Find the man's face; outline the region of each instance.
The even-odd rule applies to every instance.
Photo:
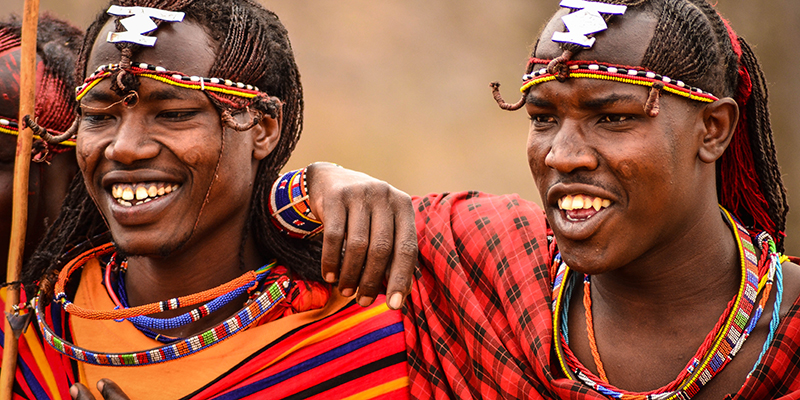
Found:
[[[252,155],[252,142],[245,139],[246,132],[223,131],[218,112],[205,94],[141,77],[137,103],[131,107],[125,106],[111,89],[111,79],[104,79],[82,99],[77,151],[79,164],[89,192],[109,225],[115,242],[120,250],[130,255],[165,256],[180,250],[219,243],[221,238],[240,238],[246,219],[257,162]],[[139,52],[133,60],[163,67],[186,74],[207,77],[215,56],[215,48],[202,27],[190,21],[163,25],[158,29],[156,46]],[[88,64],[91,71],[103,64],[119,62],[120,54],[113,44],[105,42],[106,33],[102,32],[95,43]],[[109,22],[104,31],[113,30],[113,23]]]
[[[653,119],[643,111],[650,89],[641,86],[593,79],[575,78],[562,83],[554,81],[533,86],[528,95],[526,107],[531,119],[528,146],[529,163],[563,258],[569,266],[583,273],[597,274],[627,265],[643,256],[655,253],[692,227],[686,221],[700,197],[701,170],[697,155],[697,133],[703,125],[701,107],[677,96],[661,95],[661,113]],[[639,65],[653,31],[655,20],[639,14],[616,19],[609,30],[598,35],[594,48],[579,53],[575,59],[597,60],[626,65]],[[550,59],[562,54],[558,46],[549,40],[553,30],[563,26],[556,17],[542,35],[536,57]]]

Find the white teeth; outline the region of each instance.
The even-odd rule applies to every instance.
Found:
[[[115,184],[110,189],[112,197],[116,199],[119,204],[126,206],[131,206],[138,204],[145,203],[156,199],[160,196],[165,195],[177,190],[180,186],[177,184],[153,183],[144,184],[142,183],[132,183],[130,184]]]
[[[611,201],[607,199],[603,199],[598,197],[594,197],[581,194],[577,194],[575,195],[567,195],[560,199],[558,199],[558,205],[559,209],[567,211],[584,209],[588,210],[593,208],[595,211],[599,211],[603,208],[609,207],[611,205]]]
[[[565,210],[572,210],[573,208],[573,200],[572,196],[568,195],[562,199],[562,201],[561,208]]]

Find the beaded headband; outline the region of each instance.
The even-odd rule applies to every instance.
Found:
[[[569,69],[568,78],[587,78],[613,81],[644,86],[663,90],[692,100],[709,103],[718,100],[716,96],[699,88],[690,86],[679,80],[673,79],[639,67],[622,66],[594,61],[574,60],[565,62]],[[519,91],[524,93],[534,85],[558,79],[558,74],[548,72],[547,68],[541,68],[523,76],[523,84]],[[548,65],[552,60],[531,58],[528,65],[537,64]]]
[[[142,63],[133,63],[126,72],[135,75],[148,78],[172,85],[184,88],[198,90],[239,97],[247,99],[253,99],[265,94],[255,86],[220,78],[207,78],[187,75],[158,66]],[[102,65],[84,81],[82,85],[76,88],[76,100],[80,101],[90,90],[104,79],[122,69],[119,64]]]
[[[16,136],[18,135],[19,125],[17,121],[13,119],[0,118],[0,133],[2,133]],[[66,146],[75,147],[75,140],[76,139],[72,138],[58,144],[61,146]],[[43,139],[39,136],[34,134],[33,138],[36,140]],[[52,134],[59,135],[63,132],[50,131],[54,133]]]

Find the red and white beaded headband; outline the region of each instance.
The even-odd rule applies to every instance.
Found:
[[[158,66],[142,63],[133,62],[130,68],[125,70],[128,73],[155,80],[175,86],[190,89],[205,91],[222,95],[229,95],[249,99],[265,95],[258,88],[252,85],[221,78],[208,78],[187,75]],[[80,101],[91,89],[103,80],[121,69],[119,64],[100,65],[93,74],[86,78],[83,84],[76,88],[76,100]]]
[[[682,81],[673,79],[639,67],[632,67],[594,61],[577,60],[565,61],[569,71],[567,77],[572,78],[587,78],[605,80],[658,88],[689,99],[702,102],[712,102],[718,100],[716,96],[699,88],[688,85]],[[535,85],[558,79],[558,74],[549,72],[544,67],[523,76],[523,84],[519,91],[524,93]],[[528,65],[547,65],[553,60],[531,58]]]

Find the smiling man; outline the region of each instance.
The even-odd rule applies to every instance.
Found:
[[[515,105],[503,102],[496,83],[492,84],[495,98],[503,109],[526,109],[531,119],[527,148],[530,167],[545,209],[511,196],[491,196],[475,192],[435,195],[415,199],[421,263],[405,317],[406,328],[428,338],[410,343],[412,393],[459,398],[614,398],[645,399],[796,398],[800,392],[798,344],[800,325],[800,268],[781,255],[787,207],[770,128],[765,82],[754,54],[705,0],[564,0],[537,40],[523,80],[522,97]],[[371,192],[380,185],[327,165],[308,169],[312,210],[342,208],[336,198]],[[327,219],[327,240],[346,225]],[[351,248],[352,230],[348,225],[347,248]],[[344,190],[339,180],[356,182]]]
[[[338,289],[321,277],[319,243],[297,240],[280,232],[271,224],[267,194],[300,137],[303,114],[302,88],[287,32],[274,13],[249,0],[157,1],[115,2],[88,28],[76,70],[85,79],[75,92],[77,103],[77,160],[83,180],[75,181],[55,223],[22,277],[31,302],[19,306],[36,316],[21,341],[14,391],[16,398],[196,398],[285,398],[290,396],[407,398],[407,378],[401,314],[380,300],[371,306],[384,276],[382,266],[367,287],[358,283]],[[405,230],[412,249],[406,256],[388,253],[383,261],[404,262],[408,276],[416,254],[409,210]],[[393,288],[387,289],[395,309],[400,306],[406,286]]]

